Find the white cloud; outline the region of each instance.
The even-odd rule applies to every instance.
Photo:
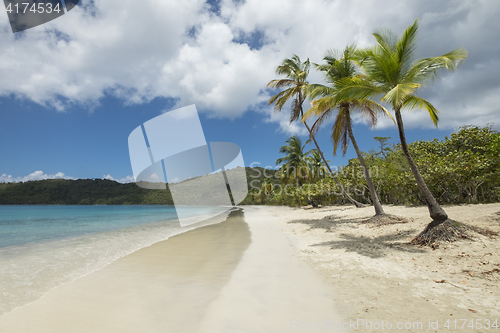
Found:
[[[142,181],[157,182],[164,182],[163,179],[163,177],[160,177],[158,174],[154,173],[150,175],[149,178],[146,178]]]
[[[135,178],[131,175],[129,175],[123,178],[115,178],[109,174],[107,175],[103,175],[102,179],[112,180],[121,183],[128,183],[135,182]]]
[[[281,131],[292,134],[303,133],[304,129],[298,124],[288,125],[287,114],[272,114],[264,105],[269,96],[264,86],[275,77],[274,69],[283,59],[295,54],[319,63],[327,50],[355,43],[363,47],[373,43],[372,31],[385,25],[399,33],[417,17],[421,19],[419,56],[434,56],[464,45],[469,49],[470,56],[464,67],[454,74],[443,74],[443,80],[426,89],[424,93],[441,111],[440,127],[451,127],[471,123],[500,122],[498,97],[500,68],[499,63],[500,45],[494,41],[500,32],[500,25],[492,24],[500,12],[500,3],[492,1],[454,1],[450,3],[430,1],[388,1],[384,2],[303,0],[248,0],[244,2],[221,0],[220,16],[211,13],[203,0],[139,0],[82,0],[84,7],[78,7],[60,18],[17,35],[11,34],[6,15],[0,15],[0,95],[14,95],[62,111],[76,103],[92,108],[106,95],[118,97],[126,104],[148,102],[157,96],[176,99],[174,108],[195,103],[199,110],[220,117],[234,118],[249,110],[262,111],[266,119],[279,125]],[[404,115],[406,127],[433,127],[425,114],[416,112]],[[250,38],[257,30],[263,37],[263,43],[256,49],[238,42]],[[321,82],[321,76],[312,69],[310,82]],[[389,126],[387,121],[381,120],[380,127]]]
[[[178,177],[174,177],[173,179],[169,180],[169,183],[177,183],[181,181],[182,180]]]
[[[4,174],[0,175],[0,183],[12,183],[32,181],[38,180],[55,179],[62,179],[75,180],[76,178],[67,175],[61,172],[54,174],[47,174],[42,171],[36,171],[26,176],[18,177],[14,177],[11,175]],[[109,174],[107,175],[103,175],[102,179],[107,179],[116,181],[120,183],[129,183],[135,181],[134,176],[130,175],[123,178],[115,178]]]
[[[301,136],[308,135],[306,128],[301,124],[299,122],[289,123],[289,116],[282,113],[270,113],[264,121],[267,122],[273,122],[279,124],[279,131],[291,135],[297,135]]]
[[[55,179],[76,179],[61,172],[59,172],[55,174],[46,174],[42,172],[44,171],[36,171],[26,176],[20,177],[13,177],[12,175],[2,174],[0,177],[0,183],[12,183],[32,181],[36,180]]]

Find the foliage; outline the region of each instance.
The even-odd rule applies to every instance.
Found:
[[[312,173],[312,178],[315,179],[319,179],[323,178],[327,176],[329,172],[324,161],[323,161],[322,157],[317,149],[313,149],[311,152],[310,166]],[[328,163],[331,161],[327,160],[326,162]]]
[[[314,133],[319,130],[320,125],[334,114],[337,114],[332,128],[331,138],[335,156],[337,149],[340,143],[344,156],[347,150],[350,138],[348,132],[351,122],[351,113],[357,112],[363,115],[369,122],[370,126],[375,126],[377,119],[377,112],[385,112],[389,117],[393,117],[381,105],[370,100],[358,98],[353,98],[337,99],[338,88],[337,84],[344,79],[350,79],[360,76],[358,69],[353,60],[355,57],[356,49],[353,45],[345,48],[342,52],[329,51],[327,56],[324,58],[325,64],[315,64],[316,68],[323,73],[326,81],[329,85],[315,84],[310,84],[308,90],[310,95],[313,99],[312,106],[304,115],[304,120],[316,115],[317,119],[311,128]]]
[[[438,69],[455,70],[464,60],[467,56],[466,50],[462,48],[457,49],[437,57],[415,59],[418,24],[417,20],[409,26],[399,39],[390,31],[380,30],[372,34],[378,42],[376,46],[357,51],[357,60],[363,70],[364,75],[344,80],[339,85],[338,99],[365,98],[374,99],[381,96],[381,101],[390,105],[397,111],[406,108],[410,110],[416,108],[422,109],[428,112],[433,122],[437,125],[438,119],[438,110],[428,101],[417,95],[417,91],[425,86],[438,76]]]
[[[465,126],[442,141],[435,139],[427,141],[417,141],[409,145],[409,150],[420,169],[423,177],[431,191],[436,194],[437,202],[443,204],[484,203],[500,201],[500,134],[489,127]],[[386,156],[373,152],[364,154],[366,162],[370,167],[370,175],[374,183],[381,202],[385,204],[414,205],[425,205],[424,201],[399,144],[385,149]],[[339,204],[346,203],[333,179],[327,175],[301,184],[281,184],[279,178],[268,178],[262,188],[252,188],[245,203],[300,206],[310,204],[311,200],[324,205]],[[358,201],[369,203],[369,195],[366,182],[358,159],[353,158],[337,172],[337,177],[346,190]]]
[[[436,196],[437,201],[442,204],[472,203],[483,202],[497,202],[500,198],[500,179],[499,156],[495,143],[499,135],[489,127],[465,126],[442,142],[436,139],[428,141],[418,141],[409,145],[409,149],[412,156],[429,188]],[[371,172],[382,202],[389,204],[425,204],[403,155],[400,145],[398,145],[389,149],[385,158],[373,153],[369,155],[370,161],[369,163],[376,172]],[[356,168],[355,164],[350,161],[347,168]]]
[[[276,95],[270,98],[267,105],[275,104],[274,111],[276,112],[280,112],[287,101],[291,100],[292,102],[290,116],[290,123],[291,123],[299,119],[302,115],[302,105],[307,96],[307,88],[308,86],[307,77],[309,73],[310,65],[309,59],[303,62],[300,59],[296,54],[290,59],[285,59],[280,66],[276,67],[276,74],[287,77],[283,79],[276,79],[269,82],[268,87],[273,88],[284,89]]]
[[[72,205],[92,205],[96,204],[109,205],[134,204],[152,204],[171,205],[173,202],[169,191],[148,190],[138,187],[135,183],[121,184],[111,180],[95,179],[65,180],[61,179],[52,179],[48,180],[32,181],[20,183],[4,183],[0,184],[0,204],[6,204],[10,205],[25,204],[39,205],[43,204]]]
[[[279,171],[284,182],[293,181],[300,183],[311,178],[313,174],[314,162],[313,158],[311,156],[312,150],[304,152],[305,144],[303,146],[299,136],[293,136],[286,140],[286,145],[284,145],[280,148],[279,152],[286,155],[276,160],[276,165],[282,165]]]
[[[381,137],[377,136],[373,138],[380,143],[380,153],[376,153],[380,156],[386,157],[386,153],[390,148],[387,147],[387,141],[391,138],[389,137]]]
[[[31,181],[20,183],[0,183],[0,205],[97,205],[123,205],[127,204],[136,205],[172,205],[173,201],[169,190],[154,190],[141,188],[134,183],[123,184],[110,180],[94,179],[65,180],[61,179],[52,179],[48,180]],[[257,167],[253,168],[246,168],[247,182],[250,190],[261,187],[263,182],[267,179],[272,179],[277,182],[275,170]]]

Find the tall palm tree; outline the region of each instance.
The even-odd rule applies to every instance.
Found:
[[[311,128],[313,133],[318,130],[320,125],[336,111],[336,118],[332,130],[331,138],[334,146],[334,156],[340,143],[342,147],[343,155],[345,155],[350,141],[355,149],[357,156],[363,170],[364,174],[369,190],[371,199],[374,206],[376,215],[381,215],[385,214],[362,154],[353,135],[351,115],[353,111],[358,111],[368,119],[371,126],[376,124],[378,111],[384,112],[392,118],[389,112],[379,104],[370,100],[352,99],[345,99],[340,101],[336,100],[337,82],[345,78],[352,78],[359,75],[357,67],[353,61],[356,51],[355,46],[347,46],[342,53],[331,51],[327,55],[323,60],[327,63],[322,65],[315,64],[317,69],[323,72],[329,85],[316,84],[310,85],[310,94],[311,98],[319,98],[313,101],[311,109],[305,113],[304,120],[314,115],[318,118]]]
[[[310,178],[313,172],[311,166],[314,161],[311,156],[312,150],[304,152],[305,147],[298,136],[293,136],[286,140],[286,145],[284,145],[280,148],[279,152],[286,155],[283,157],[276,160],[276,165],[282,164],[281,169],[282,177],[287,181],[291,179],[297,181],[299,185],[302,184],[302,180]]]
[[[267,86],[273,88],[283,89],[281,92],[269,99],[268,105],[275,104],[274,112],[280,112],[287,101],[292,100],[290,116],[290,123],[298,120],[303,117],[303,104],[307,97],[307,88],[309,84],[307,78],[309,73],[310,65],[309,59],[303,62],[300,59],[296,54],[290,59],[285,59],[276,69],[276,74],[286,77],[282,79],[276,79],[269,82]],[[344,196],[357,207],[365,206],[352,198],[344,189],[331,169],[314,136],[307,122],[303,122],[306,128],[332,177],[341,190]]]
[[[430,216],[433,220],[422,233],[426,233],[447,220],[447,214],[437,202],[427,186],[409,152],[406,140],[401,112],[405,108],[410,110],[418,107],[428,112],[432,121],[437,127],[438,117],[438,110],[428,101],[416,95],[417,90],[423,87],[437,76],[439,69],[455,70],[467,56],[466,50],[462,48],[457,49],[441,56],[415,60],[414,56],[418,26],[418,20],[408,27],[399,39],[389,31],[378,31],[373,34],[377,42],[376,46],[358,52],[358,61],[367,76],[346,80],[339,86],[338,99],[361,98],[374,98],[382,96],[380,100],[392,106],[395,113],[402,150],[412,171],[421,194],[427,204]]]

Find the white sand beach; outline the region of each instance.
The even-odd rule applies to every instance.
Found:
[[[371,332],[366,322],[391,322],[394,328],[398,322],[412,324],[408,332],[483,332],[494,331],[493,326],[486,330],[484,323],[500,323],[500,239],[474,234],[475,241],[462,240],[449,244],[442,244],[436,249],[418,247],[406,244],[423,229],[430,221],[426,207],[385,206],[387,213],[411,218],[409,223],[378,226],[362,223],[373,215],[373,207],[358,208],[350,207],[328,207],[307,210],[281,208],[275,211],[276,221],[287,235],[304,261],[310,263],[329,285],[334,288],[339,302],[344,302],[351,311],[350,320],[365,320],[365,325],[360,325],[358,331]],[[467,224],[500,232],[500,204],[489,204],[450,206],[444,207],[450,218]],[[439,329],[428,328],[429,322],[434,323],[439,320]],[[412,327],[414,322],[424,323],[422,329]],[[468,327],[473,319],[475,328]],[[448,322],[452,327],[443,327]],[[478,330],[480,322],[484,327]],[[452,326],[455,319],[457,327]]]
[[[369,332],[365,322],[404,323],[422,322],[422,328],[403,329],[409,332],[432,332],[451,331],[442,327],[447,319],[482,320],[500,319],[500,292],[499,281],[500,243],[498,239],[477,235],[475,241],[463,240],[434,249],[417,247],[405,244],[429,222],[426,207],[386,207],[386,212],[411,218],[409,223],[378,226],[362,223],[373,214],[373,208],[331,207],[312,209],[260,206],[245,207],[243,216],[178,235],[126,256],[100,270],[50,291],[40,300],[17,309],[0,317],[0,332],[243,332],[352,331]],[[445,207],[452,219],[500,232],[500,204]],[[428,323],[439,320],[439,329],[428,329]],[[348,322],[361,324],[355,328],[346,326]],[[482,331],[465,327],[457,331]]]

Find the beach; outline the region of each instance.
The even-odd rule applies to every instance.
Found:
[[[311,264],[327,283],[335,289],[339,301],[344,302],[352,312],[349,319],[360,320],[359,331],[371,332],[369,323],[391,323],[393,330],[399,322],[409,332],[444,332],[448,331],[471,332],[481,332],[496,331],[490,324],[500,325],[500,239],[476,234],[473,241],[464,239],[450,244],[443,243],[437,249],[406,244],[430,222],[427,207],[384,206],[386,213],[402,216],[411,219],[408,223],[379,226],[364,223],[373,213],[373,207],[358,208],[350,207],[326,207],[318,209],[284,209],[279,211],[279,225],[295,246],[302,259]],[[475,205],[443,206],[451,219],[500,233],[500,203]],[[433,328],[438,321],[438,329]],[[417,324],[422,322],[422,329]]]
[[[408,223],[379,226],[364,223],[373,213],[373,207],[357,208],[346,206],[335,206],[313,209],[261,206],[243,206],[243,213],[234,213],[224,222],[198,228],[143,248],[83,277],[50,290],[40,299],[0,316],[0,332],[229,332],[370,331],[381,325],[414,325],[403,330],[411,332],[433,332],[450,331],[443,327],[448,319],[482,320],[500,319],[499,275],[500,247],[498,239],[476,234],[474,240],[462,240],[431,249],[406,244],[429,222],[426,207],[385,206],[385,212],[410,218]],[[500,232],[500,204],[485,204],[444,207],[452,219]],[[459,331],[482,331],[465,327]]]
[[[276,224],[272,224],[273,214],[259,209],[248,208],[242,217],[234,214],[227,221],[186,232],[132,253],[93,273],[49,291],[39,300],[19,308],[0,317],[0,332],[257,332],[281,332],[289,331],[295,320],[296,324],[321,318],[339,322],[342,308],[336,307],[332,291],[305,262],[298,258],[291,244]]]

